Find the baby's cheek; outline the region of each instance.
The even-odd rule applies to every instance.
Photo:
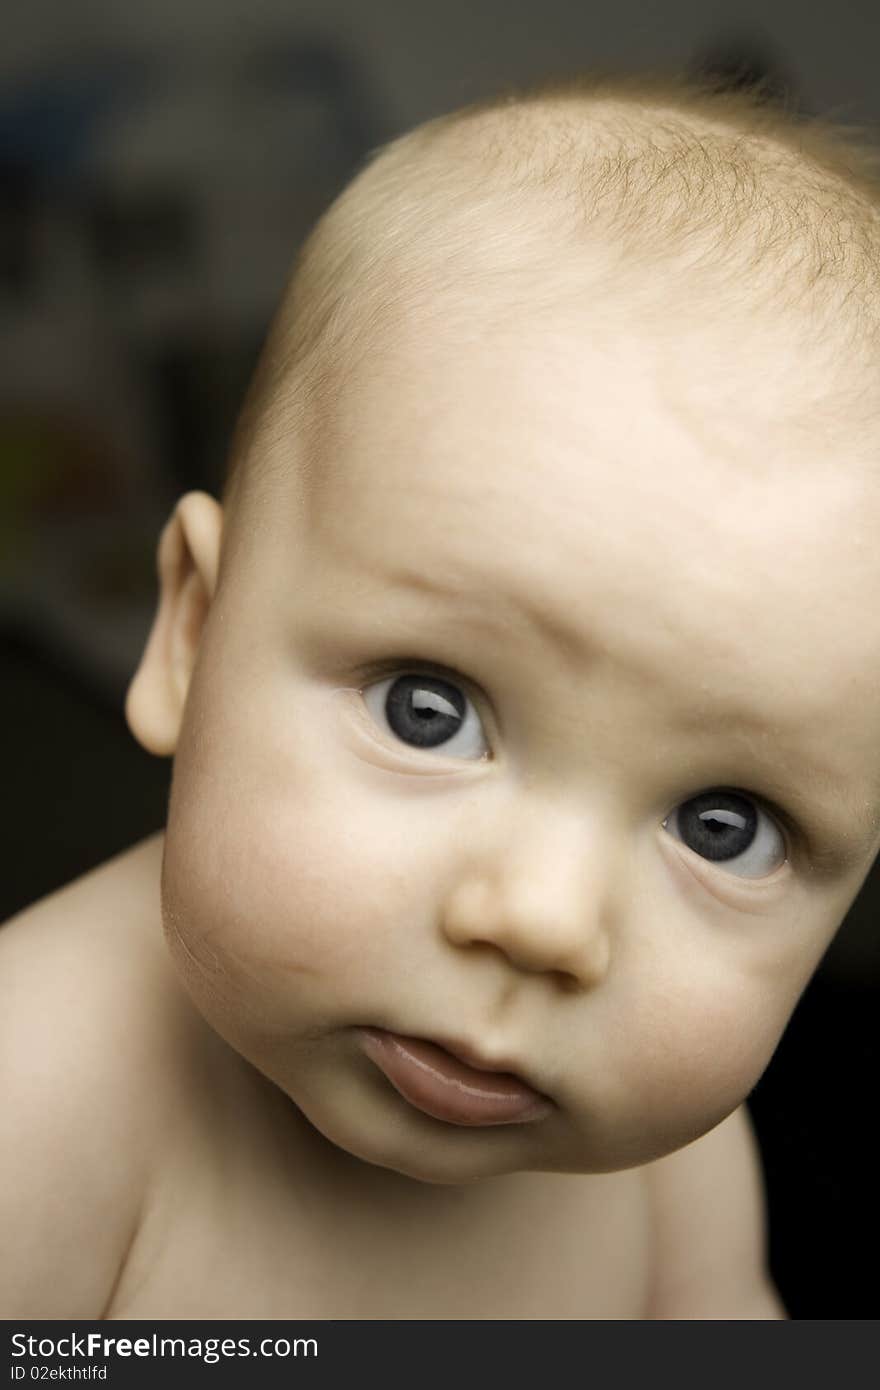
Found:
[[[315,1011],[332,999],[334,1006],[357,999],[387,978],[388,960],[402,921],[411,917],[416,905],[409,903],[409,878],[384,854],[381,831],[354,806],[337,807],[329,798],[291,787],[287,796],[274,799],[248,797],[228,804],[224,814],[207,814],[205,803],[173,806],[166,844],[165,917],[185,949],[176,955],[179,965],[187,958],[200,962],[206,985],[222,995],[227,1008],[257,1016],[272,1030],[289,1026],[292,1005],[306,993]]]
[[[627,1111],[635,1142],[640,1128],[656,1143],[655,1157],[687,1144],[712,1128],[745,1099],[768,1064],[787,1020],[787,1011],[772,997],[761,997],[747,977],[711,975],[697,989],[686,984],[667,994],[657,1007],[636,1012],[624,1073],[629,1077]]]

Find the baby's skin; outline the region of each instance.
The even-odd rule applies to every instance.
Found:
[[[878,495],[868,470],[848,464],[846,432],[811,427],[811,384],[767,324],[643,325],[625,312],[595,316],[574,301],[506,317],[406,319],[351,368],[310,448],[321,485],[305,501],[295,462],[305,443],[274,432],[290,459],[252,498],[231,559],[220,566],[227,517],[205,492],[183,496],[160,539],[160,609],[126,706],[130,728],[147,750],[175,755],[167,828],[11,921],[0,935],[5,1085],[2,1212],[3,1316],[142,1318],[784,1318],[767,1272],[760,1168],[743,1106],[878,849]]]

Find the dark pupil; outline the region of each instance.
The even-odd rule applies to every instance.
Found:
[[[752,803],[744,797],[725,792],[709,792],[700,795],[682,804],[677,813],[678,832],[686,845],[704,858],[714,861],[731,859],[744,852],[753,842],[757,826],[757,813]]]
[[[395,681],[387,694],[385,712],[391,729],[401,740],[419,747],[435,747],[449,740],[461,726],[465,710],[465,701],[460,691],[449,683],[431,676],[402,676]]]

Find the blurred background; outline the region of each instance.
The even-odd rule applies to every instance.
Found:
[[[790,0],[613,0],[444,0],[443,5],[396,0],[153,0],[148,8],[103,0],[6,0],[0,70],[0,729],[4,774],[0,921],[164,824],[171,763],[143,753],[125,729],[122,701],[146,636],[156,595],[154,545],[177,495],[194,486],[218,493],[230,432],[265,329],[297,246],[312,223],[372,148],[420,121],[511,84],[606,65],[701,69],[733,84],[768,76],[804,109],[880,126],[878,0],[840,0],[833,6]],[[768,1174],[772,1270],[794,1318],[876,1318],[880,1301],[873,1265],[879,1238],[874,1118],[880,985],[879,871],[867,883],[750,1102]]]

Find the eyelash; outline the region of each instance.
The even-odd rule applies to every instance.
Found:
[[[364,668],[360,673],[358,683],[361,699],[370,687],[389,678],[429,676],[459,689],[476,713],[482,729],[484,725],[483,711],[488,707],[484,696],[482,700],[468,679],[452,668],[426,660],[387,659]],[[708,794],[719,796],[725,795],[749,801],[758,813],[760,831],[760,816],[766,817],[779,835],[784,851],[780,866],[791,858],[792,837],[795,832],[794,823],[788,813],[769,799],[758,795],[747,789],[724,786],[713,786],[701,789],[677,802],[668,812],[661,823],[673,839],[677,838],[668,828],[669,823],[681,808]],[[411,752],[418,753],[418,748],[392,734],[387,735]],[[487,751],[484,756],[487,761],[493,758],[490,737],[485,733]],[[704,862],[717,862],[722,866],[731,860],[711,861],[697,855]],[[463,761],[479,761],[480,759],[467,758]],[[756,880],[769,875],[755,875]],[[490,720],[496,727],[498,721]]]

